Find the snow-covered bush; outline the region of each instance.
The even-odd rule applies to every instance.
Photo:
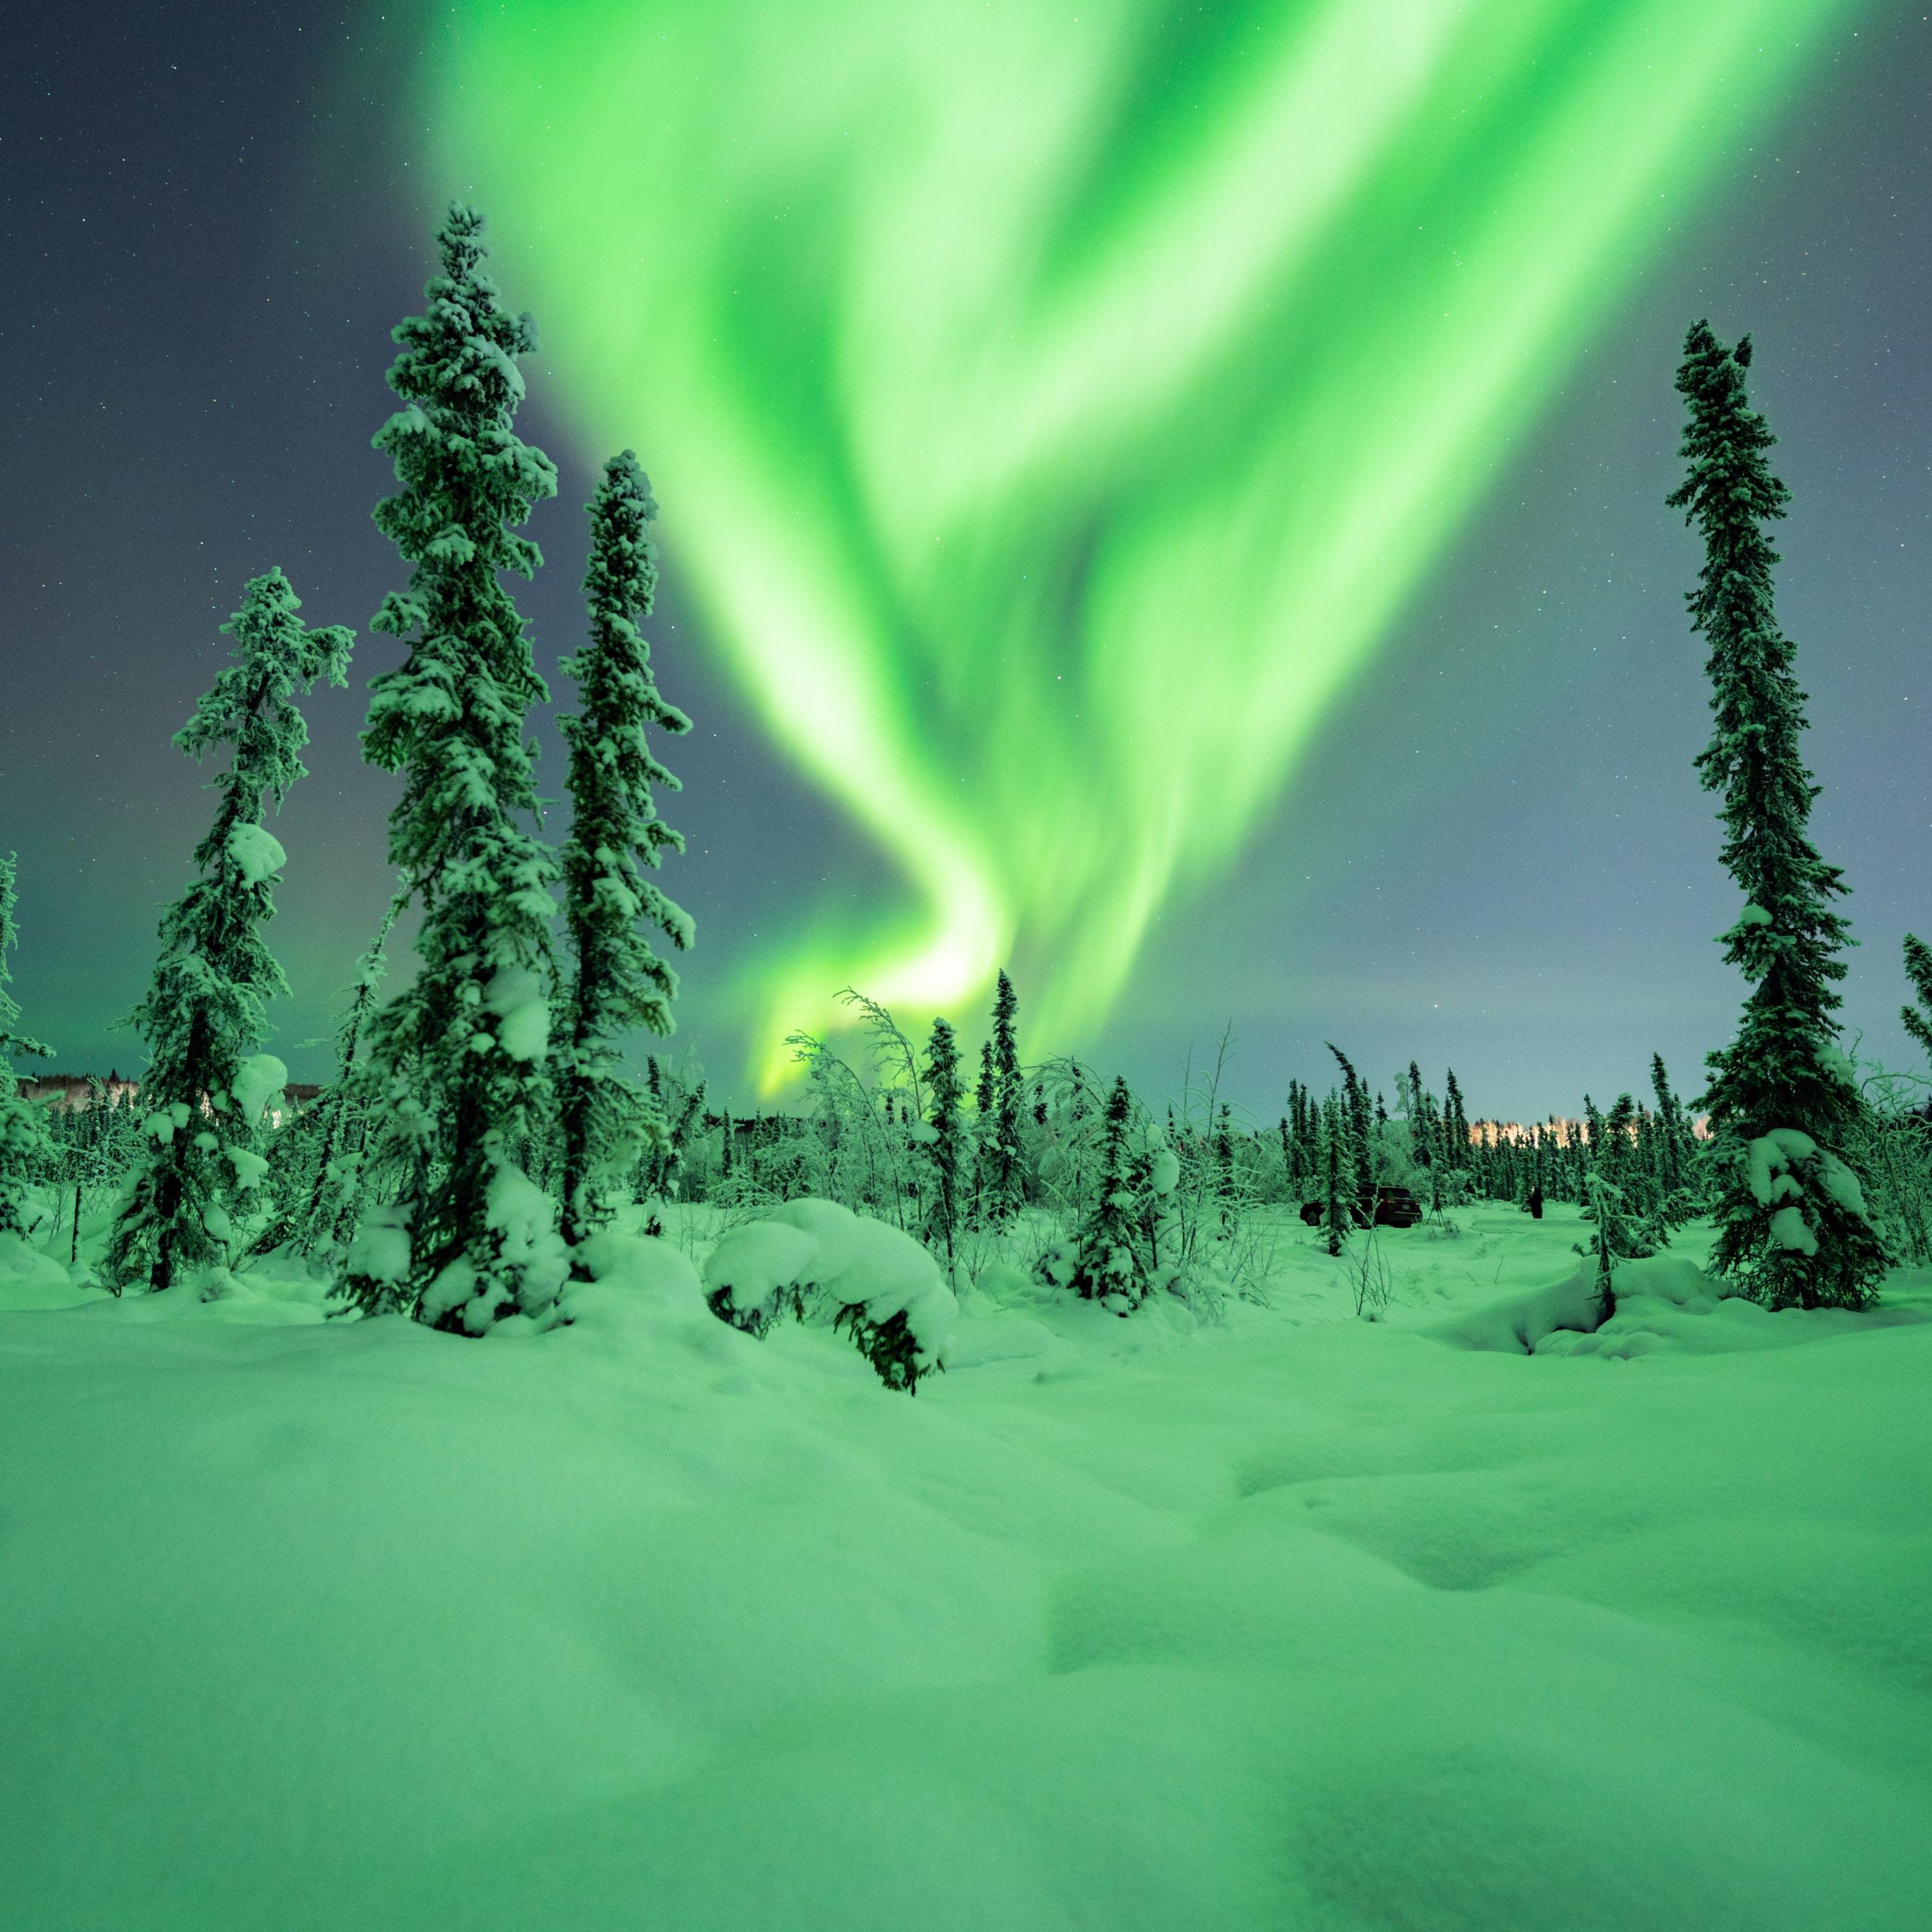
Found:
[[[958,1306],[928,1250],[902,1231],[828,1201],[804,1198],[781,1204],[764,1217],[731,1229],[719,1240],[701,1269],[707,1304],[722,1321],[760,1337],[782,1318],[829,1312],[833,1326],[849,1334],[888,1388],[914,1392],[921,1376],[940,1369]]]
[[[788,1042],[806,1074],[806,1115],[812,1125],[814,1180],[824,1196],[910,1233],[925,1226],[929,1210],[926,1133],[926,1094],[919,1054],[887,1009],[849,988],[839,998],[862,1016],[866,1046],[866,1065],[858,1066],[815,1036],[796,1033]],[[768,1172],[753,1176],[763,1186],[771,1185]]]

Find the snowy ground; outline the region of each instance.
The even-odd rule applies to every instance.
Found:
[[[652,1932],[1042,1932],[1276,1928],[1921,1928],[1932,1922],[1932,1340],[1931,1278],[1895,1276],[1886,1318],[1774,1316],[1702,1294],[1700,1239],[1624,1274],[1625,1310],[1602,1336],[1553,1332],[1576,1222],[1470,1210],[1457,1241],[1385,1232],[1399,1300],[1384,1324],[1355,1321],[1335,1265],[1293,1231],[1268,1309],[1238,1305],[1222,1328],[1036,1301],[1016,1278],[965,1308],[950,1369],[910,1398],[883,1391],[843,1337],[786,1326],[761,1344],[712,1318],[674,1246],[633,1247],[564,1334],[465,1342],[397,1321],[322,1324],[313,1287],[275,1281],[222,1304],[98,1299],[17,1251],[0,1264],[0,1923],[12,1928],[652,1928]]]

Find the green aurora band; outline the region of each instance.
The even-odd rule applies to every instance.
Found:
[[[833,991],[849,982],[916,1014],[962,1010],[1010,962],[1028,992],[1031,1047],[1072,1045],[1102,1021],[1162,903],[1231,863],[1354,670],[1372,653],[1656,248],[1769,113],[1850,0],[1242,0],[1209,8],[1128,0],[550,0],[450,10],[424,46],[422,82],[434,172],[486,208],[504,281],[536,310],[587,454],[634,445],[666,501],[673,557],[712,637],[777,741],[892,857],[908,888],[865,922],[821,918],[752,970],[762,1079],[783,1077],[787,1032],[832,1024]]]

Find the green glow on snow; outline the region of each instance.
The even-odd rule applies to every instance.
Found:
[[[486,208],[505,284],[536,310],[589,454],[635,444],[664,502],[667,539],[720,650],[782,747],[891,854],[907,884],[902,903],[796,935],[754,968],[762,1073],[778,1078],[787,1030],[829,1024],[832,993],[848,981],[914,1013],[963,1010],[1010,960],[1028,998],[1029,1050],[1070,1044],[1100,1023],[1176,886],[1210,878],[1234,856],[1324,718],[1651,254],[1790,85],[1846,0],[1287,0],[1198,9],[1134,0],[512,0],[452,13],[428,46],[424,95],[435,174]]]

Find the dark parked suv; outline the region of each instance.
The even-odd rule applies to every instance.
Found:
[[[1376,1225],[1402,1228],[1414,1226],[1424,1218],[1424,1208],[1418,1197],[1409,1189],[1379,1185],[1375,1190],[1372,1219]],[[1318,1198],[1304,1204],[1299,1211],[1304,1224],[1316,1227],[1322,1222],[1325,1204]],[[1358,1224],[1366,1224],[1370,1216],[1366,1202],[1357,1207],[1353,1217]]]

